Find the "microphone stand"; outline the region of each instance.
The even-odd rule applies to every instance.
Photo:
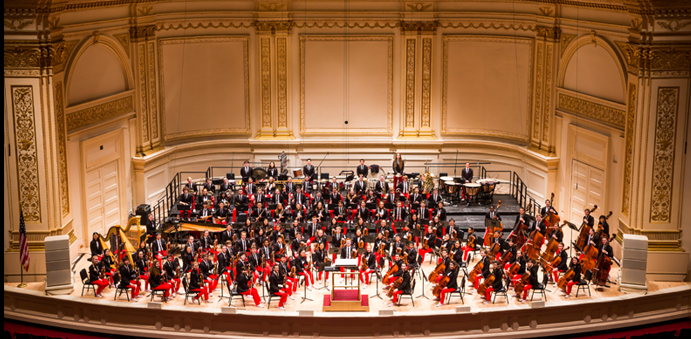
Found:
[[[322,159],[317,168],[318,170],[319,175],[317,179],[317,184],[320,190],[321,190],[322,187],[320,181],[319,177],[321,176],[321,166],[326,157],[329,155],[329,151],[328,150],[324,158]]]
[[[458,156],[458,149],[457,149],[455,162],[454,163],[454,177],[456,177],[456,175],[458,160],[457,162]]]

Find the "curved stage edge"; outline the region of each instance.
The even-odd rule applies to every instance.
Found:
[[[643,295],[630,294],[618,297],[578,300],[563,302],[549,302],[543,307],[527,304],[486,309],[470,308],[469,312],[444,311],[394,312],[394,316],[369,313],[316,313],[312,315],[301,315],[297,312],[262,312],[238,310],[233,308],[211,309],[199,309],[177,306],[163,306],[161,310],[145,305],[134,305],[102,300],[92,300],[71,296],[47,296],[40,292],[4,286],[4,317],[8,319],[94,333],[114,333],[144,337],[186,338],[207,336],[237,338],[278,336],[360,338],[367,337],[418,336],[441,338],[473,338],[478,336],[510,338],[567,335],[623,328],[691,317],[691,284],[665,289]]]

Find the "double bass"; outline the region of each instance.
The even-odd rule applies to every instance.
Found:
[[[590,226],[584,221],[581,226],[579,231],[579,235],[576,242],[576,248],[581,249],[586,245],[585,243],[588,237],[589,233],[589,232],[592,227]],[[592,214],[599,207],[595,204],[593,208],[589,210],[590,214]]]
[[[588,244],[584,250],[583,255],[581,259],[581,263],[583,271],[584,272],[588,270],[592,270],[595,266],[597,261],[599,252],[596,247],[592,244]]]
[[[484,243],[485,246],[490,246],[493,242],[494,244],[494,232],[497,231],[502,232],[503,230],[503,225],[499,220],[499,226],[492,226],[492,224],[488,224],[486,221],[486,230],[485,234]],[[501,206],[502,202],[503,201],[499,200],[497,206],[494,211],[495,213],[495,219],[493,220],[497,220],[497,214],[496,214]]]
[[[540,233],[537,227],[531,233],[529,238],[523,246],[525,248],[524,252],[528,258],[535,260],[539,257],[540,251],[541,246],[544,240],[544,236]],[[523,252],[523,247],[522,250]]]
[[[549,262],[553,259],[555,254],[558,249],[559,243],[556,239],[549,236],[549,240],[547,244],[547,246],[545,250],[541,255],[541,257],[544,261]],[[564,221],[560,228],[564,227],[567,223],[567,221]]]
[[[526,238],[524,233],[527,229],[528,227],[524,222],[520,222],[516,227],[509,235],[506,239],[509,239],[513,238],[514,244],[515,244],[517,248],[521,248],[525,243],[526,242]],[[531,210],[532,208],[532,201],[525,210],[526,211]]]
[[[597,261],[593,270],[593,278],[592,280],[593,284],[600,286],[604,286],[606,285],[611,267],[611,260],[609,256],[602,251],[600,251]],[[617,234],[613,234],[611,238],[608,240],[607,244],[611,243],[615,238]]]
[[[554,214],[553,211],[553,204],[554,194],[552,191],[550,201],[550,207],[549,212],[544,219],[545,224],[547,225],[547,229],[553,228],[554,225],[559,223],[560,222],[560,218],[559,216]]]
[[[595,233],[594,241],[598,244],[598,246],[601,244],[602,238],[606,238],[609,234],[604,234],[604,228],[601,222],[598,221],[598,224],[597,229]],[[612,211],[610,211],[606,217],[605,215],[605,222],[611,217],[612,213]]]
[[[394,282],[390,289],[388,290],[387,295],[389,298],[393,297],[394,290],[398,288],[402,283],[402,277],[398,277]]]

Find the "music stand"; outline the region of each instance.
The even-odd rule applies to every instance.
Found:
[[[378,284],[381,279],[380,269],[378,266],[373,273],[375,273],[375,280],[376,280],[375,284],[375,288],[376,294],[371,296],[370,295],[370,299],[375,298],[380,298],[378,299],[382,300],[384,299],[379,295],[379,291]]]
[[[306,281],[305,282],[303,285],[303,297],[300,303],[301,304],[308,300],[311,301],[313,301],[313,299],[308,298],[307,295],[307,286]],[[305,273],[304,280],[306,280],[308,279],[307,273]]]
[[[420,295],[415,298],[419,298],[421,297],[430,300],[425,294],[425,282],[427,279],[421,264],[420,263],[419,270],[417,270],[417,272],[422,275],[421,281],[422,285],[421,295]]]

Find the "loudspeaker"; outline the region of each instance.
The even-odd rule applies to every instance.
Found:
[[[45,243],[46,283],[45,290],[48,295],[62,295],[69,294],[73,291],[73,287],[71,273],[71,268],[69,248],[70,244],[68,235],[62,235],[58,236],[50,236],[45,238]]]
[[[151,211],[151,206],[148,204],[140,204],[142,205],[137,206],[135,214],[144,217],[142,216],[147,216]]]
[[[227,179],[230,180],[234,180],[235,178],[235,174],[233,173],[227,173],[226,176]]]

